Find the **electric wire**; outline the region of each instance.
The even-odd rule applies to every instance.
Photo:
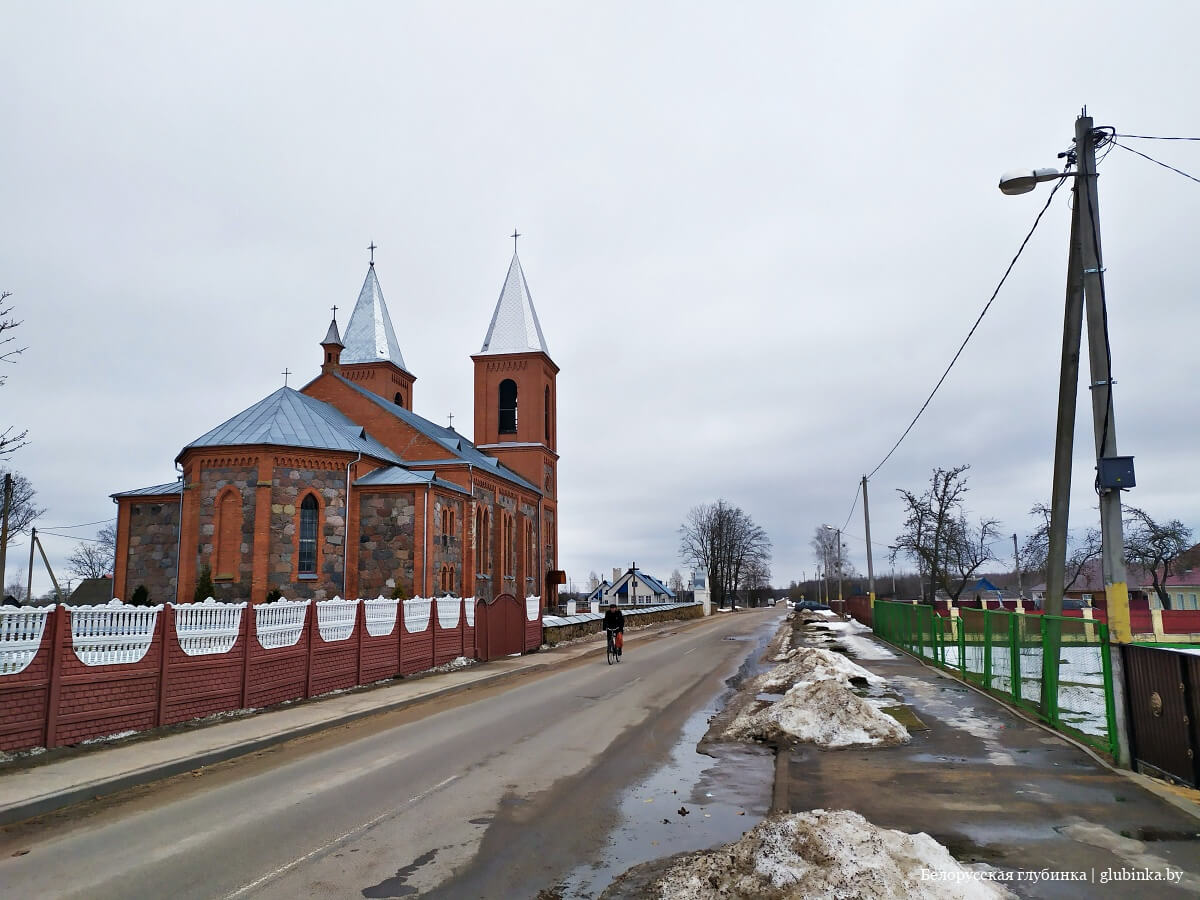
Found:
[[[1037,228],[1065,179],[1060,179],[1054,186],[1045,204],[1037,216],[992,294],[940,378],[912,420],[896,442],[880,462],[867,476],[868,480],[879,471],[909,434],[944,382],[994,301]]]
[[[1175,141],[1200,141],[1200,137],[1161,136],[1138,135],[1114,132],[1112,136],[1116,137],[1132,139],[1154,140]]]
[[[46,530],[55,531],[64,531],[78,528],[110,523],[116,521],[116,517],[112,517],[104,520],[98,520],[94,522],[82,523],[77,525],[59,526],[46,526]]]
[[[1141,152],[1125,145],[1114,139],[1111,143],[1116,146],[1141,157],[1193,181],[1200,183],[1200,178],[1194,176],[1175,167],[1160,161]]]
[[[848,525],[857,505],[857,501],[862,492],[862,483],[860,481],[852,504],[842,528],[840,530],[844,533],[847,525]]]

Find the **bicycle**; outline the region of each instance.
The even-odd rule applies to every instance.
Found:
[[[621,651],[616,645],[615,635],[619,632],[619,629],[611,628],[606,628],[607,640],[607,649],[606,653],[608,665],[612,665],[615,662],[619,662],[621,657]]]

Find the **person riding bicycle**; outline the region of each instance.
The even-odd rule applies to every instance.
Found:
[[[624,626],[625,622],[623,613],[619,609],[616,603],[612,603],[605,613],[603,623],[605,629],[609,636],[608,640],[612,641],[617,647],[617,654],[620,654],[623,637],[619,643],[617,635],[623,635]]]

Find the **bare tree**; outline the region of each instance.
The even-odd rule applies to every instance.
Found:
[[[1038,521],[1038,525],[1020,548],[1019,563],[1023,571],[1045,577],[1049,547],[1050,506],[1039,502],[1029,512]],[[1071,589],[1089,564],[1100,557],[1102,550],[1100,528],[1092,527],[1086,530],[1081,538],[1076,540],[1068,533],[1068,551],[1065,567],[1064,590]]]
[[[601,580],[597,573],[594,571],[589,572],[588,581],[588,590],[589,594],[595,591],[600,585]]]
[[[0,363],[15,363],[17,357],[25,348],[15,346],[15,337],[10,333],[22,323],[12,317],[13,306],[7,302],[11,292],[0,292]],[[26,444],[27,430],[16,432],[14,426],[0,424],[0,458],[6,458]],[[7,376],[0,370],[0,387],[6,382]]]
[[[999,536],[997,520],[981,519],[976,527],[968,523],[964,509],[964,498],[968,491],[966,475],[968,464],[948,469],[934,468],[929,487],[920,495],[899,488],[906,514],[904,530],[897,538],[891,556],[893,561],[902,554],[917,563],[922,579],[922,597],[931,603],[939,587],[953,600],[957,600],[973,575],[991,558],[990,545]]]
[[[708,570],[713,598],[720,607],[743,585],[754,564],[769,561],[771,554],[771,542],[764,529],[757,525],[744,511],[720,498],[716,503],[699,505],[691,510],[680,529],[680,556],[686,563]]]
[[[115,550],[116,534],[115,525],[110,524],[101,529],[96,539],[89,541],[81,541],[67,559],[69,571],[78,578],[100,578],[112,573],[115,565]]]
[[[1140,567],[1151,575],[1154,589],[1164,609],[1171,609],[1170,596],[1165,587],[1175,561],[1192,547],[1192,530],[1177,519],[1159,523],[1143,510],[1127,505],[1124,509],[1125,517],[1125,554],[1127,561]]]
[[[826,572],[828,577],[836,579],[840,575],[844,578],[854,575],[853,567],[848,560],[848,548],[843,539],[839,547],[838,531],[821,525],[816,527],[809,546],[813,549],[815,562]]]
[[[12,596],[20,603],[24,603],[27,595],[26,586],[26,574],[23,569],[10,576],[8,582],[4,587],[4,594],[7,596]]]
[[[684,584],[683,577],[680,571],[677,568],[673,570],[669,579],[668,585],[672,591],[678,593],[684,589]]]
[[[36,491],[25,476],[0,467],[0,484],[2,484],[4,474],[12,474],[13,490],[9,514],[9,522],[8,541],[10,545],[17,535],[27,533],[32,524],[45,510],[36,506],[34,502]],[[0,491],[0,500],[2,500],[2,491]]]

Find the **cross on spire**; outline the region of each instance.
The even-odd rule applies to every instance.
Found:
[[[289,375],[292,374],[286,366],[285,369],[281,374],[284,376],[285,380],[284,386],[287,387],[287,380]]]
[[[511,236],[514,242],[514,254],[516,253],[517,247],[517,240],[521,235],[515,227],[513,232]]]
[[[453,428],[453,417],[454,419],[453,412],[449,413],[449,426],[452,430]]]
[[[370,265],[373,266],[374,264],[374,258],[373,260],[374,251],[377,247],[372,240],[367,249],[370,251]]]
[[[338,309],[337,305],[336,304],[332,306],[332,310],[333,318],[336,319],[336,313]]]

